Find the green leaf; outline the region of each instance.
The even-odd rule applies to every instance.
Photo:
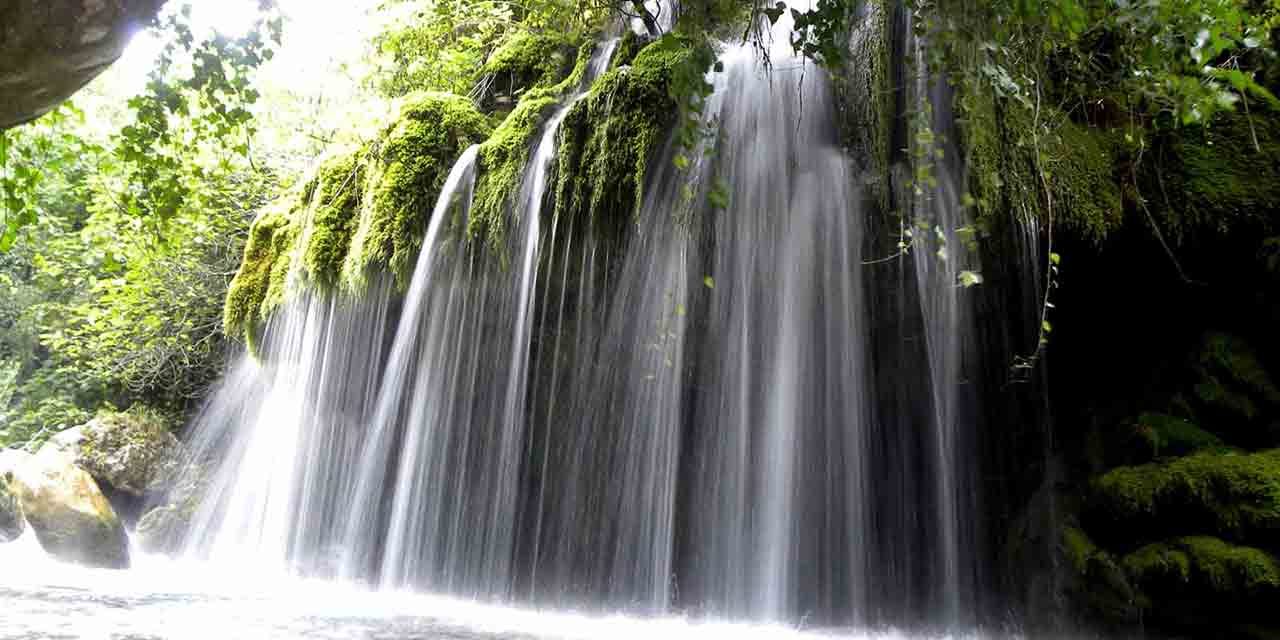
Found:
[[[974,286],[982,283],[983,279],[980,273],[966,270],[960,272],[958,275],[959,284],[966,288]]]

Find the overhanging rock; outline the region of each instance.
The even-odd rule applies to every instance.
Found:
[[[51,110],[85,85],[119,58],[132,35],[157,13],[164,0],[0,0],[0,129],[8,128],[34,119]]]

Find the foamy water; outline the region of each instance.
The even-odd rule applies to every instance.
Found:
[[[407,592],[377,592],[341,583],[299,579],[286,576],[221,570],[215,565],[175,561],[134,551],[133,568],[123,571],[84,568],[55,561],[45,554],[30,530],[20,540],[0,546],[0,640],[47,638],[218,640],[271,638],[468,639],[491,638],[604,639],[791,640],[834,638],[893,640],[919,637],[893,630],[862,632],[848,630],[812,631],[773,625],[750,625],[674,617],[648,618],[520,608]]]

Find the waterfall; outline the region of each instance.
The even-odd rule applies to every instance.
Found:
[[[963,625],[976,620],[980,542],[972,521],[977,498],[976,315],[960,274],[978,271],[976,253],[966,248],[967,215],[947,93],[924,72],[921,42],[907,39],[900,57],[917,61],[899,103],[922,117],[941,141],[932,184],[899,179],[893,212],[863,193],[865,161],[842,149],[836,100],[828,75],[792,50],[786,15],[774,25],[767,65],[750,45],[724,47],[692,148],[673,138],[650,160],[643,200],[633,218],[617,221],[556,215],[553,190],[560,123],[610,62],[616,40],[598,47],[583,85],[544,124],[530,153],[502,247],[481,246],[465,234],[480,163],[476,146],[461,155],[439,194],[407,294],[396,297],[390,277],[375,278],[364,296],[302,294],[279,310],[266,328],[260,360],[245,358],[235,365],[194,427],[197,449],[218,454],[186,552],[215,562],[352,580],[387,589],[418,589],[478,599],[659,614],[675,610],[711,617],[825,625]],[[884,228],[914,228],[909,253],[886,260],[876,252]]]

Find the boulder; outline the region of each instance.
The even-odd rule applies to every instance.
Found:
[[[0,477],[9,474],[16,474],[19,468],[25,464],[33,455],[21,449],[6,449],[0,451]]]
[[[43,548],[58,559],[100,568],[127,568],[129,564],[128,541],[122,523],[92,477],[54,447],[26,460],[13,475],[15,487],[27,520]]]
[[[0,543],[10,542],[21,536],[25,529],[25,521],[20,501],[15,491],[11,488],[10,483],[13,477],[11,473],[0,474]]]
[[[137,412],[103,412],[87,424],[60,434],[48,443],[46,447],[56,446],[72,452],[76,463],[88,472],[102,485],[131,496],[138,497],[167,490],[175,478],[183,452],[182,446],[163,419],[153,414]]]
[[[167,493],[165,503],[145,513],[138,522],[135,532],[139,546],[146,552],[172,554],[180,551],[190,531],[192,520],[207,489],[208,471],[202,464],[188,463],[183,469],[174,485]]]

